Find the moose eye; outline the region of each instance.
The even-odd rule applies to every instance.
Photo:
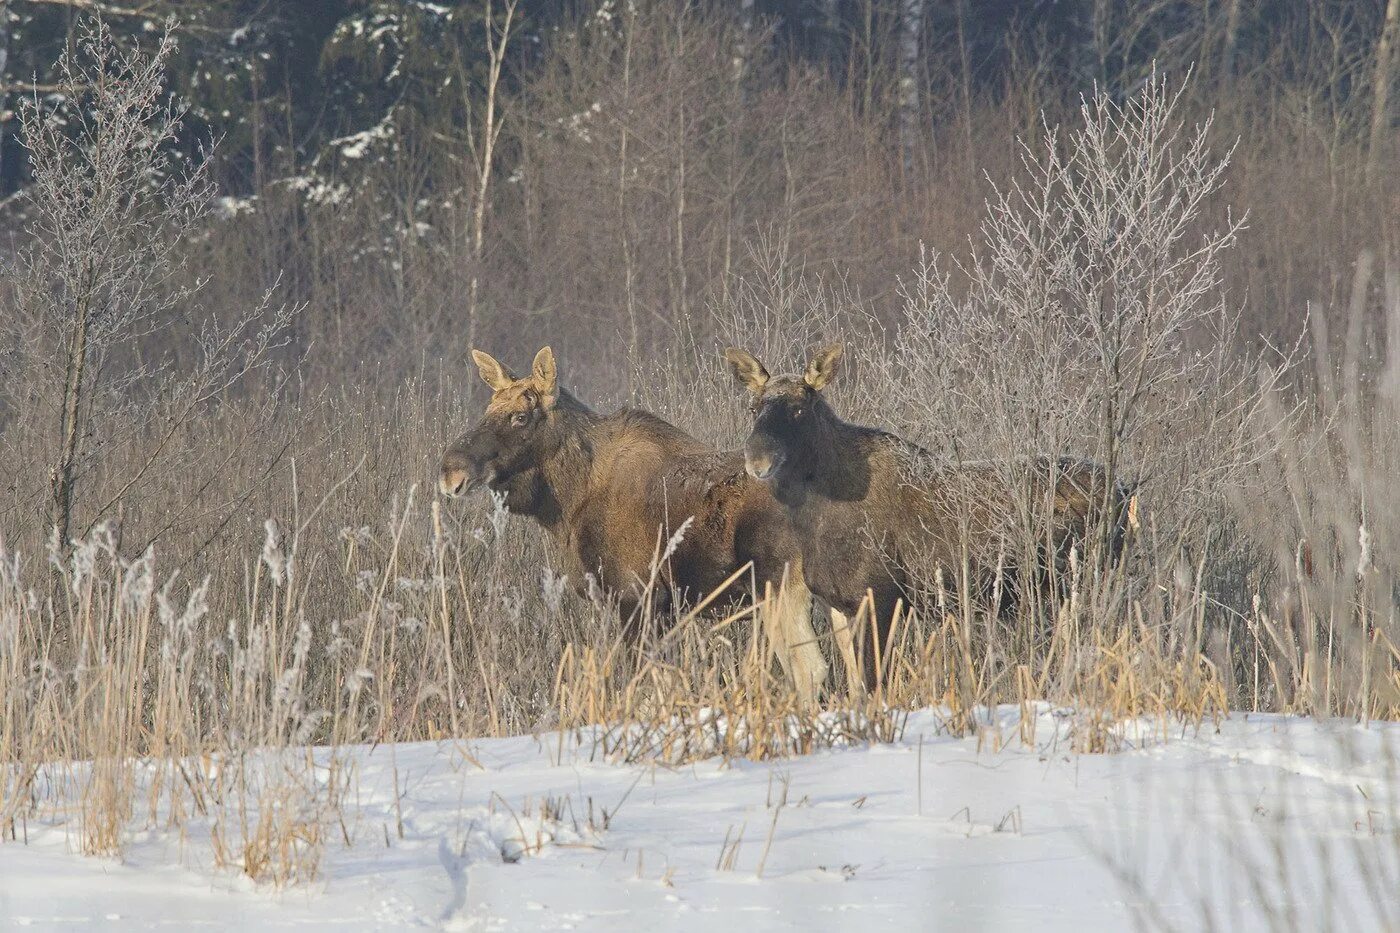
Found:
[[[512,426],[519,427],[524,426],[529,420],[529,413],[525,412],[519,412],[512,415],[511,420]]]
[[[801,406],[797,406],[793,411],[793,418],[801,418],[805,412],[805,408]]]

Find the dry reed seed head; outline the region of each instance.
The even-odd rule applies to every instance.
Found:
[[[60,531],[56,524],[49,527],[45,540],[45,552],[48,563],[61,574],[66,570],[65,565],[61,535]]]
[[[368,595],[377,591],[381,576],[379,571],[372,569],[363,569],[356,572],[353,578],[354,588],[363,595]]]
[[[686,534],[694,521],[694,515],[687,517],[681,524],[670,536],[666,542],[665,547],[660,557],[659,563],[663,564],[671,559],[684,540]]]
[[[368,525],[362,525],[358,527],[342,526],[339,530],[338,535],[340,539],[350,544],[354,544],[362,547],[371,543],[373,539],[372,531]]]
[[[208,595],[211,579],[207,574],[200,583],[190,589],[183,609],[178,616],[173,616],[168,599],[168,592],[177,577],[173,573],[166,586],[162,588],[163,607],[161,611],[161,622],[171,636],[183,641],[186,646],[185,653],[182,657],[186,657],[195,650],[197,644],[193,636],[200,622],[209,612]],[[211,651],[220,651],[219,639],[211,639]]]
[[[507,496],[505,492],[488,489],[491,502],[491,510],[489,518],[493,534],[493,543],[500,543],[504,538],[507,532],[510,513],[507,504]]]
[[[344,635],[344,628],[340,620],[333,620],[331,624],[330,637],[324,649],[325,656],[332,661],[338,661],[350,657],[356,649],[356,643]]]
[[[264,523],[265,538],[261,554],[261,561],[266,567],[275,586],[280,586],[285,582],[289,582],[290,574],[289,558],[284,551],[284,543],[280,526],[274,518],[267,518]]]
[[[155,591],[154,576],[154,546],[149,544],[142,556],[129,563],[118,558],[121,568],[120,599],[128,612],[138,612],[148,606]]]
[[[358,696],[364,688],[370,684],[375,678],[374,672],[366,667],[360,667],[347,674],[344,688],[347,694],[352,697]]]
[[[68,563],[71,589],[74,595],[80,595],[85,584],[91,583],[94,577],[100,575],[102,562],[106,559],[113,561],[116,557],[115,534],[111,522],[103,522],[95,527],[86,539],[73,541]]]
[[[541,595],[549,612],[554,615],[558,615],[562,611],[564,598],[568,588],[569,577],[565,574],[556,574],[550,566],[541,567]]]
[[[3,537],[0,535],[0,589],[15,587],[19,585],[22,578],[21,569],[21,558],[18,551],[11,552],[6,548]]]
[[[304,663],[310,651],[311,631],[309,624],[302,620],[297,629],[290,662],[278,677],[273,690],[272,698],[274,706],[274,714],[289,715],[300,702],[300,682]]]

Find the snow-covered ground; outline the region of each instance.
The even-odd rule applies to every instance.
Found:
[[[1400,914],[1400,727],[1238,715],[1215,729],[1142,741],[1111,755],[1074,755],[1063,740],[1064,721],[1041,710],[1035,750],[1018,741],[1015,710],[1003,709],[981,739],[944,737],[932,712],[914,714],[896,745],[839,749],[765,764],[707,762],[673,768],[602,763],[556,735],[356,750],[358,772],[346,810],[348,849],[338,824],[330,831],[319,882],[273,893],[214,869],[206,837],[135,833],[121,862],[80,857],[64,830],[29,823],[27,843],[0,843],[0,926],[347,927],[444,926],[463,929],[746,930],[1119,930],[1133,925],[1233,929],[1394,929]]]

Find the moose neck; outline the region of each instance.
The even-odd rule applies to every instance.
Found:
[[[519,496],[512,496],[511,510],[532,517],[552,533],[559,533],[585,494],[593,461],[593,430],[602,417],[561,388],[558,399],[552,412],[549,445],[537,465],[521,473]]]

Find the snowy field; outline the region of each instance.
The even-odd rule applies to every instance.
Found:
[[[1039,712],[1034,750],[1020,742],[1016,710],[1002,709],[980,738],[949,739],[932,713],[916,713],[896,745],[841,749],[767,764],[707,762],[672,769],[591,762],[589,742],[577,747],[557,735],[361,749],[345,824],[330,831],[318,882],[275,893],[214,869],[207,839],[134,832],[121,862],[80,857],[64,829],[28,824],[28,843],[0,843],[0,926],[139,928],[358,928],[439,927],[487,930],[1041,930],[1200,929],[1392,929],[1400,916],[1400,728],[1243,715],[1196,735],[1143,738],[1112,755],[1080,755],[1067,750],[1065,718]]]

